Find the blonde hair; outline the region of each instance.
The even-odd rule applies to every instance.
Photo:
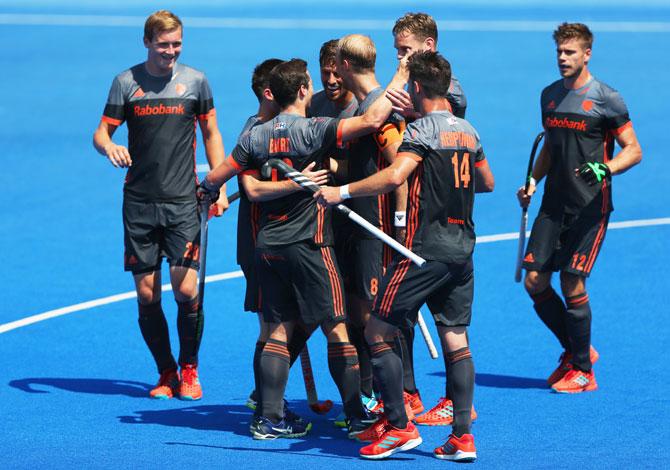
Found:
[[[423,41],[428,38],[433,38],[436,43],[438,39],[438,29],[435,21],[432,16],[425,13],[406,13],[405,15],[397,20],[392,31],[393,35],[395,36],[406,31],[411,34],[414,34],[419,41]]]
[[[358,34],[351,34],[339,39],[338,46],[339,54],[341,60],[347,60],[350,64],[354,72],[369,71],[374,71],[376,59],[376,51],[375,44],[369,36]]]
[[[182,27],[182,23],[179,17],[173,13],[167,10],[160,10],[155,12],[146,19],[144,30],[144,36],[148,41],[152,41],[155,35],[165,32],[172,31]]]

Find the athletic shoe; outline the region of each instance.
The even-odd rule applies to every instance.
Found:
[[[559,358],[559,363],[558,367],[554,370],[547,380],[547,381],[550,386],[553,385],[563,378],[567,373],[568,371],[572,370],[572,366],[571,362],[572,358],[572,354],[564,351]],[[590,360],[593,365],[599,358],[599,354],[592,345],[590,348]]]
[[[552,386],[552,391],[559,393],[578,393],[586,391],[594,391],[598,388],[593,371],[589,372],[584,372],[577,369],[572,369],[566,373],[564,377]]]
[[[258,399],[256,390],[254,389],[250,394],[246,402],[245,406],[254,411],[256,410]]]
[[[253,415],[249,425],[249,431],[253,436],[254,431],[258,426],[261,423],[260,416],[255,414]]]
[[[292,424],[297,424],[305,426],[310,425],[311,427],[311,423],[306,423],[304,419],[299,415],[291,410],[288,406],[288,402],[284,399],[284,405],[283,409],[284,415],[284,419],[287,423]]]
[[[383,413],[384,411],[383,400],[379,398],[375,398],[376,403],[371,407],[368,406],[369,411],[375,414],[379,415]]]
[[[269,419],[265,417],[259,417],[253,428],[252,437],[257,440],[265,440],[281,438],[297,438],[305,436],[310,430],[313,424],[309,423],[305,425],[298,423],[288,423],[285,419],[281,420],[277,423],[274,423]]]
[[[159,380],[155,388],[150,391],[150,397],[156,399],[168,399],[172,398],[178,394],[180,383],[180,377],[179,373],[175,368],[161,373]]]
[[[442,397],[437,405],[424,414],[415,418],[416,424],[434,426],[445,426],[453,424],[453,404],[452,400],[444,397]],[[477,414],[473,405],[471,412],[471,420],[474,421],[477,419]]]
[[[452,434],[444,444],[434,450],[434,456],[439,459],[463,462],[471,462],[476,460],[476,451],[474,443],[474,439],[472,434],[464,434],[459,438]]]
[[[361,401],[364,407],[369,411],[371,411],[378,407],[379,403],[379,401],[373,392],[372,396],[369,397],[362,393],[361,394]]]
[[[384,459],[398,452],[410,450],[416,447],[422,443],[422,439],[414,424],[409,420],[405,429],[399,429],[387,424],[385,431],[378,440],[360,449],[359,454],[362,458],[369,459]]]
[[[404,392],[404,398],[409,404],[411,408],[414,415],[419,415],[418,414],[423,412],[425,408],[424,408],[418,388],[414,393]]]
[[[378,419],[374,423],[370,424],[367,428],[353,435],[353,437],[362,442],[374,442],[378,440],[384,433],[388,424],[386,417],[381,414]]]
[[[334,420],[333,425],[338,428],[346,428],[347,426],[347,419],[343,409],[336,417]]]
[[[182,400],[194,401],[202,398],[202,390],[198,376],[197,367],[196,365],[188,364],[183,364],[181,371],[181,380],[179,384],[179,395]]]

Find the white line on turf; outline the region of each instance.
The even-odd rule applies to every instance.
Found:
[[[184,17],[183,22],[189,28],[234,29],[267,29],[290,30],[310,29],[315,30],[345,29],[350,30],[376,30],[391,31],[394,20],[356,20],[300,18],[256,18],[216,17]],[[91,15],[44,14],[26,14],[6,13],[0,15],[0,24],[27,26],[73,26],[96,27],[142,27],[146,17],[138,16]],[[449,31],[504,32],[545,32],[554,30],[559,21],[501,20],[447,20],[439,19],[438,23],[442,29]],[[589,21],[589,27],[596,32],[639,33],[670,33],[670,22],[652,21]]]
[[[0,334],[32,324],[53,318],[76,312],[129,299],[136,298],[136,293],[131,291],[57,309],[38,314],[0,325]],[[664,225],[670,225],[670,217],[665,218],[645,219],[617,222],[612,222],[608,225],[608,229],[618,229],[655,226]],[[512,232],[499,234],[476,237],[478,244],[518,239],[518,232]],[[242,271],[235,271],[214,275],[206,276],[205,282],[210,283],[242,277],[243,275]],[[166,284],[162,286],[162,291],[168,291],[171,289],[170,284]],[[527,232],[527,237],[530,233],[531,232]]]

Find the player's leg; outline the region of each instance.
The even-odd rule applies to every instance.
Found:
[[[138,299],[138,322],[143,338],[153,357],[160,375],[157,386],[150,391],[150,397],[164,399],[171,398],[178,392],[179,378],[176,362],[171,351],[168,325],[161,304],[161,276],[160,271],[161,257],[160,253],[161,231],[158,225],[157,209],[155,204],[136,202],[123,200],[124,248],[124,270],[132,272]]]

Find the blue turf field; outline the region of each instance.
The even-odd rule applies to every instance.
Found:
[[[614,179],[615,222],[655,218],[654,226],[611,229],[588,286],[594,313],[593,342],[602,356],[595,368],[600,391],[576,396],[553,396],[543,384],[561,351],[536,317],[522,288],[512,282],[516,240],[481,243],[476,250],[477,285],[471,338],[477,373],[475,404],[480,417],[474,426],[480,468],[668,468],[670,459],[669,388],[668,252],[670,204],[666,166],[670,17],[667,2],[562,2],[563,7],[533,0],[456,2],[340,2],[335,7],[309,2],[246,2],[244,7],[215,1],[63,2],[1,0],[0,5],[0,42],[6,46],[0,59],[4,97],[0,105],[0,143],[2,150],[0,242],[6,256],[0,276],[4,288],[0,311],[0,327],[33,315],[133,290],[131,277],[122,271],[121,189],[124,176],[93,150],[91,143],[114,74],[146,58],[141,42],[142,18],[159,7],[172,8],[185,19],[185,43],[181,61],[205,71],[210,79],[226,148],[230,151],[241,126],[257,106],[249,86],[252,66],[270,56],[308,59],[313,76],[318,77],[318,49],[323,41],[356,31],[370,34],[377,44],[379,81],[387,82],[395,66],[390,26],[406,10],[425,10],[440,20],[440,49],[447,55],[468,96],[468,118],[479,131],[497,182],[495,193],[477,198],[475,217],[480,236],[517,231],[520,212],[513,194],[523,178],[531,141],[540,128],[538,106],[540,89],[557,78],[550,29],[561,20],[598,22],[591,72],[623,93],[645,154],[642,165]],[[255,442],[247,434],[250,413],[243,405],[252,385],[251,360],[257,329],[255,317],[242,312],[243,279],[235,277],[208,285],[206,305],[207,316],[200,371],[206,397],[201,402],[155,402],[144,397],[156,378],[151,359],[138,332],[134,299],[114,302],[0,333],[0,356],[6,359],[0,375],[0,454],[3,468],[191,467],[284,468],[330,466],[413,468],[451,465],[431,458],[432,449],[446,438],[447,429],[421,428],[425,444],[384,464],[363,462],[357,459],[358,446],[332,427],[327,417],[313,416],[314,428],[308,440]],[[212,275],[235,272],[235,211],[211,223],[208,270]],[[417,381],[427,406],[439,399],[444,379],[442,360],[432,361],[417,338]],[[338,394],[327,373],[324,340],[318,336],[309,341],[320,397],[335,398]],[[286,394],[298,411],[308,416],[300,371],[293,371]],[[167,292],[163,302],[174,333],[176,306]],[[125,139],[125,128],[117,133],[117,142]]]

